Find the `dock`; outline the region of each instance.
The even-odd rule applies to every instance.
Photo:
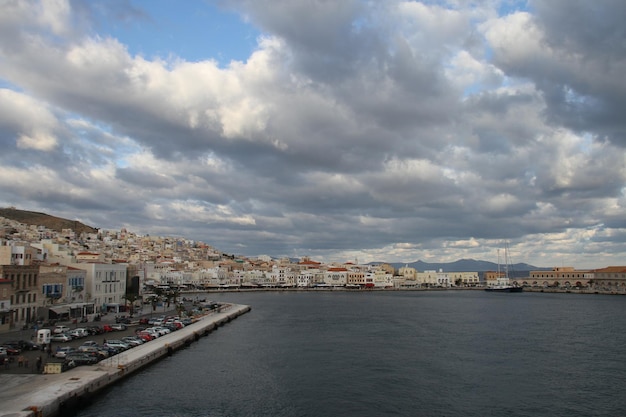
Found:
[[[166,356],[171,355],[177,350],[185,347],[207,335],[215,329],[250,311],[250,306],[234,304],[225,304],[217,311],[207,314],[188,326],[101,361],[93,366],[79,366],[63,373],[51,374],[0,375],[0,383],[3,387],[0,391],[0,417],[54,417],[61,416],[66,412],[77,409],[88,403],[91,397],[103,389],[130,375],[134,372]]]

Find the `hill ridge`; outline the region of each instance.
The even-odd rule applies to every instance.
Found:
[[[94,227],[86,225],[76,220],[71,220],[46,214],[46,213],[17,209],[13,207],[0,208],[0,216],[11,220],[30,225],[41,226],[60,232],[64,229],[71,229],[78,234],[83,233],[97,233],[98,229]]]

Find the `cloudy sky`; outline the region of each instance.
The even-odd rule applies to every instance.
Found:
[[[622,0],[469,1],[261,0],[188,1],[150,0],[0,0],[0,204],[75,219],[96,227],[202,240],[225,252],[244,255],[309,256],[320,261],[444,262],[467,258],[497,261],[497,248],[509,241],[513,261],[542,266],[600,267],[626,264],[626,3]]]

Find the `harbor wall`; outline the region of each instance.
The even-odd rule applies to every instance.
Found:
[[[83,407],[89,403],[92,397],[105,388],[130,375],[142,368],[175,352],[208,335],[214,330],[251,310],[250,306],[229,304],[221,307],[220,311],[208,314],[195,322],[179,330],[101,361],[94,366],[81,366],[60,374],[42,375],[33,375],[33,380],[28,382],[29,387],[19,385],[13,386],[14,396],[4,391],[3,395],[8,394],[7,401],[3,398],[0,417],[53,417],[62,416]]]

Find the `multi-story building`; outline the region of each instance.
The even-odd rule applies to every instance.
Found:
[[[10,329],[12,322],[12,315],[11,300],[14,293],[11,280],[5,279],[0,277],[0,332],[8,331]]]
[[[72,267],[86,271],[85,280],[85,298],[93,303],[96,311],[109,312],[120,312],[120,307],[126,304],[125,296],[126,292],[127,272],[127,263],[76,263],[71,265]]]
[[[569,267],[555,267],[550,270],[538,271],[531,271],[527,280],[522,278],[521,283],[523,285],[529,285],[535,287],[584,287],[588,286],[590,281],[594,279],[594,271],[588,270],[576,270],[575,268],[567,266]]]
[[[347,273],[347,285],[352,286],[358,285],[359,286],[364,286],[365,282],[365,273],[362,269],[358,268],[354,268],[356,269],[349,269]]]
[[[348,270],[345,268],[328,268],[325,273],[324,282],[326,285],[338,287],[339,286],[345,286],[347,283]]]
[[[480,280],[478,272],[448,272],[448,277],[453,285],[458,286],[479,286]]]
[[[39,265],[0,265],[0,278],[11,281],[11,291],[14,293],[10,295],[10,307],[12,315],[10,320],[13,325],[24,324],[35,321],[37,317],[36,313],[39,290]]]
[[[29,265],[38,260],[43,260],[40,252],[37,248],[33,247],[28,243],[14,243],[6,246],[0,246],[0,264],[9,265]]]
[[[448,287],[451,285],[450,278],[448,274],[442,270],[437,271],[433,270],[427,270],[422,272],[418,272],[416,275],[416,280],[421,286],[432,287]]]
[[[594,277],[593,280],[595,287],[609,290],[626,291],[626,266],[610,266],[605,268],[593,270]]]
[[[270,279],[271,283],[277,286],[288,287],[296,287],[296,273],[292,267],[287,264],[280,264],[273,266],[271,271],[269,271],[268,275]]]
[[[56,319],[84,317],[94,313],[94,303],[87,299],[87,293],[85,289],[86,274],[86,270],[59,264],[42,264],[40,267],[40,284],[42,297],[41,298],[40,308],[37,313],[39,317]]]
[[[66,308],[54,308],[58,305],[67,303],[67,300],[63,299],[64,293],[67,287],[67,275],[66,277],[67,266],[58,264],[48,264],[46,265],[40,265],[40,270],[39,281],[40,289],[39,293],[41,294],[38,312],[38,315],[46,319],[50,318],[57,319],[64,315]],[[69,309],[66,314],[69,315]],[[52,314],[48,313],[52,310]]]

